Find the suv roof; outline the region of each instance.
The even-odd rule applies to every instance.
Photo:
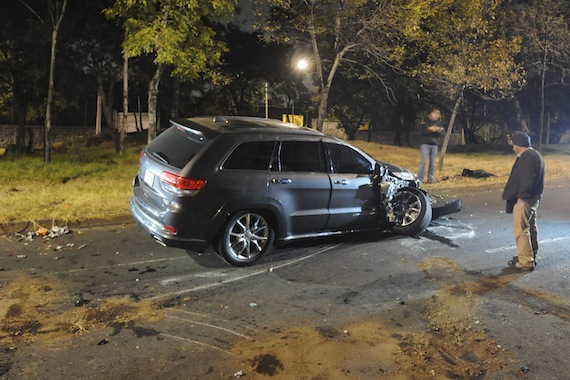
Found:
[[[197,117],[171,120],[172,125],[190,128],[202,132],[204,136],[211,139],[217,135],[230,132],[281,132],[291,132],[310,135],[324,135],[323,133],[313,129],[283,122],[275,119],[267,119],[256,117],[232,116],[213,116],[211,117]]]

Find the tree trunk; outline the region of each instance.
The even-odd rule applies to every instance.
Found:
[[[178,78],[174,76],[173,80],[172,93],[172,97],[170,114],[170,118],[176,118],[180,117],[179,111],[180,109],[179,105],[180,101],[180,82]]]
[[[522,111],[520,105],[519,99],[515,99],[514,102],[517,120],[518,121],[522,131],[528,133],[529,131],[528,123],[522,115]]]
[[[453,129],[454,124],[458,109],[463,99],[463,90],[461,90],[456,100],[452,113],[448,126],[442,147],[439,160],[439,170],[443,170],[444,159],[449,141],[451,133]]]
[[[128,116],[128,55],[126,51],[123,54],[123,110],[119,133],[119,153],[121,158],[123,158],[126,150],[126,136]],[[125,40],[127,37],[125,31]]]
[[[58,10],[53,10],[51,16],[54,21],[52,33],[50,62],[48,86],[48,92],[46,102],[46,104],[44,138],[44,162],[51,162],[51,141],[50,137],[51,133],[51,111],[53,100],[54,77],[56,50],[58,31],[65,13],[68,0],[63,0],[63,4],[59,15],[55,14]]]
[[[327,105],[328,101],[329,91],[330,90],[328,86],[323,86],[325,87],[321,88],[320,95],[320,101],[318,109],[317,126],[317,130],[319,131],[323,131],[324,121],[327,111]]]
[[[552,119],[552,115],[550,111],[548,111],[547,114],[546,134],[545,138],[545,142],[546,144],[550,144],[551,128]]]
[[[545,49],[543,57],[543,62],[541,74],[541,103],[540,120],[540,124],[538,136],[538,151],[541,151],[542,145],[542,141],[544,129],[545,105],[545,84],[546,68],[547,50]]]
[[[104,88],[102,78],[98,76],[98,95],[101,96],[101,104],[104,118],[107,125],[111,130],[115,129],[114,123],[112,106],[113,102],[113,96],[112,92],[113,84],[111,83],[109,88],[108,95]]]
[[[157,68],[153,77],[149,84],[148,95],[148,111],[149,115],[148,138],[148,144],[156,137],[157,133],[157,112],[158,90],[162,74],[164,70],[164,65],[158,64]]]
[[[27,150],[25,140],[26,129],[26,125],[27,119],[26,120],[27,108],[27,104],[26,106],[19,104],[16,107],[16,111],[18,122],[18,129],[16,137],[16,143],[14,153],[18,155],[24,154]]]

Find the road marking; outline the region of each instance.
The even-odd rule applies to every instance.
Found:
[[[226,332],[249,340],[254,340],[246,335],[245,335],[230,329],[219,326],[214,325],[190,319],[176,317],[174,316],[167,316],[167,318],[185,322],[190,322],[188,323],[209,327],[209,328],[221,330]]]
[[[436,234],[444,237],[450,240],[462,239],[463,238],[471,238],[475,236],[475,231],[471,225],[459,222],[447,222],[445,223],[433,222],[428,226],[427,231],[431,231]]]
[[[203,285],[172,292],[157,295],[145,299],[155,299],[168,298],[192,292],[204,290],[239,281],[252,277],[268,273],[268,269],[272,268],[274,270],[295,264],[308,259],[333,249],[343,244],[342,243],[320,249],[312,254],[288,261],[284,262],[283,264],[267,267],[263,269],[252,272],[246,269],[241,269],[240,273],[247,272],[244,274],[238,275],[224,280],[213,283],[208,283]],[[172,283],[172,279],[162,280],[161,283]],[[183,277],[177,276],[174,280],[178,279],[178,281]],[[182,276],[186,279],[193,276]],[[214,271],[215,273],[220,271]]]
[[[166,287],[178,283],[188,281],[195,278],[208,278],[210,279],[222,277],[232,276],[234,271],[241,269],[240,271],[250,273],[247,270],[239,268],[234,268],[234,270],[230,272],[224,272],[220,270],[216,271],[212,271],[192,274],[180,275],[175,277],[171,277],[158,281],[161,285]]]
[[[258,331],[254,328],[246,325],[238,324],[234,322],[228,320],[215,317],[213,317],[210,315],[195,312],[187,310],[177,309],[168,309],[169,312],[176,313],[190,315],[201,318],[207,319],[211,321],[219,321],[225,323],[232,323],[236,324],[241,328],[246,329],[252,331]]]
[[[502,247],[491,249],[486,250],[483,252],[488,253],[494,253],[506,251],[516,249],[516,246],[504,246],[506,247]],[[554,242],[566,240],[570,239],[570,237],[557,237],[559,238],[554,238],[542,240],[539,241],[539,245],[544,244],[546,244]]]
[[[188,342],[204,346],[223,352],[232,356],[236,356],[235,354],[229,351],[213,345],[191,339],[186,338],[178,336],[168,334],[164,333],[159,334],[163,336],[178,340],[182,340]]]

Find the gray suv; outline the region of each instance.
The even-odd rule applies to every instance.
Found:
[[[432,218],[432,210],[428,194],[421,190],[416,176],[409,171],[377,160],[346,142],[314,130],[269,119],[246,117],[198,117],[171,121],[171,126],[142,150],[138,175],[134,179],[130,210],[137,224],[161,244],[203,252],[212,244],[217,253],[234,266],[246,266],[255,263],[276,244],[294,240],[372,229],[392,229],[396,234],[416,235],[426,229]]]

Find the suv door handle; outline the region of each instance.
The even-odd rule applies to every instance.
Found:
[[[336,180],[335,179],[334,184],[347,185],[349,184],[349,181],[347,180]]]
[[[271,181],[271,182],[276,184],[279,183],[284,184],[288,184],[292,182],[291,179],[286,178],[276,179],[278,178],[273,178]]]

